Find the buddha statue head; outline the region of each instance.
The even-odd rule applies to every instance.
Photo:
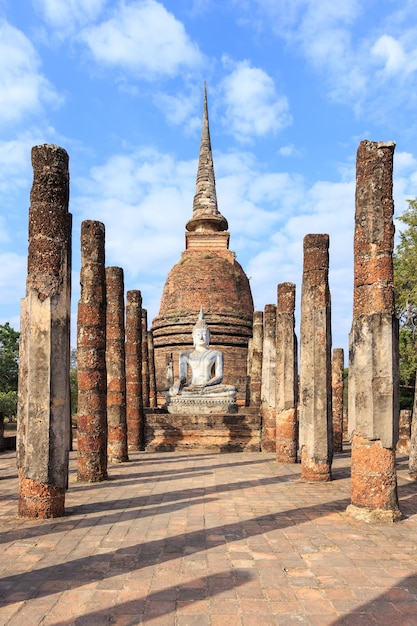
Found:
[[[208,347],[210,340],[210,332],[204,317],[203,312],[201,307],[200,312],[195,325],[193,329],[193,342],[195,347]]]

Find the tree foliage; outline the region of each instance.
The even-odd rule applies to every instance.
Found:
[[[399,234],[399,242],[394,253],[394,282],[396,310],[400,323],[400,384],[405,387],[414,388],[417,365],[417,199],[408,200],[408,207],[398,219],[406,226]]]
[[[16,418],[17,412],[17,391],[9,391],[5,393],[0,392],[0,410],[3,414],[5,418],[12,419]]]
[[[12,328],[8,322],[5,324],[0,326],[0,392],[6,393],[10,391],[17,391],[18,379],[18,362],[19,340],[19,333]]]

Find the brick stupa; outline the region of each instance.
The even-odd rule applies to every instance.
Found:
[[[174,378],[178,377],[178,357],[181,352],[192,347],[192,331],[201,307],[211,333],[210,346],[224,353],[224,383],[233,385],[238,389],[237,398],[239,404],[244,404],[246,389],[248,341],[252,334],[253,302],[249,281],[241,266],[235,259],[235,255],[229,248],[228,221],[218,210],[209,126],[206,88],[204,86],[204,107],[200,151],[192,217],[186,224],[186,250],[182,253],[180,261],[170,271],[164,287],[158,316],[154,319],[152,327],[155,349],[155,361],[158,395],[162,394],[167,385],[167,364],[172,361],[174,369]]]

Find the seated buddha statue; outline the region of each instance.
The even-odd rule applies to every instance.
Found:
[[[181,396],[185,398],[200,397],[212,398],[221,396],[225,398],[234,398],[236,394],[236,388],[231,385],[222,384],[224,373],[224,364],[223,355],[220,351],[209,349],[210,333],[201,309],[192,333],[194,348],[181,353],[179,359],[179,378],[169,390],[168,397]],[[191,380],[187,384],[187,370],[189,366],[191,373]]]

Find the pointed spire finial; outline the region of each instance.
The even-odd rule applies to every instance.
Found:
[[[187,231],[208,231],[215,232],[227,230],[228,226],[227,220],[222,216],[218,209],[212,153],[209,125],[206,82],[204,80],[204,102],[202,128],[199,159],[196,184],[196,191],[193,204],[193,216],[186,225]]]

